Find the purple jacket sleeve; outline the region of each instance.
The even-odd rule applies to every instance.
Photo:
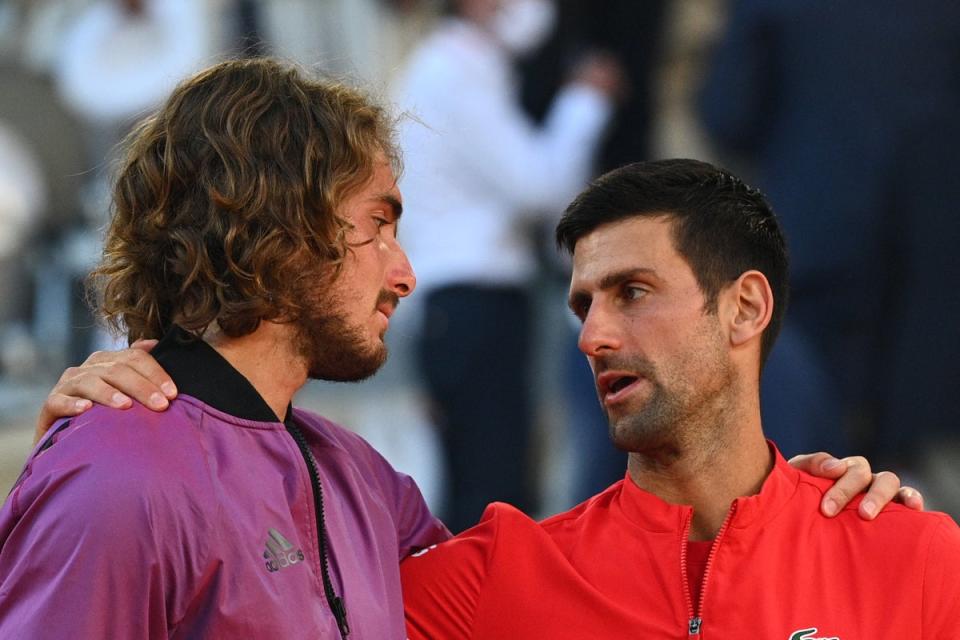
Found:
[[[396,475],[395,493],[398,515],[398,534],[401,559],[414,552],[449,539],[451,535],[443,523],[430,512],[416,483],[407,475],[393,471]]]
[[[102,425],[79,421],[58,435],[60,442],[33,457],[0,511],[0,638],[167,638],[191,591],[185,563],[202,563],[201,535],[182,536],[183,516],[197,507],[179,499],[182,484],[170,470],[150,464],[149,453],[141,447],[117,446]],[[135,429],[117,429],[133,433]]]
[[[397,533],[399,561],[411,553],[451,538],[451,534],[444,524],[431,513],[416,482],[409,476],[394,469],[390,463],[378,452],[356,435],[349,434],[350,440],[347,446],[351,447],[354,460],[364,460],[368,477],[375,478],[379,491],[390,506]]]

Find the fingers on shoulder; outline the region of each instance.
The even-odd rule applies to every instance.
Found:
[[[898,491],[895,500],[896,501],[911,509],[918,511],[923,511],[925,507],[923,494],[918,490],[909,486],[903,486]]]
[[[78,400],[88,400],[96,403],[118,408],[130,407],[131,399],[116,387],[125,387],[129,390],[135,390],[143,385],[130,372],[115,364],[111,364],[97,369],[89,368],[83,369],[71,377],[60,381],[55,387],[48,398],[47,404],[62,402],[61,396]]]

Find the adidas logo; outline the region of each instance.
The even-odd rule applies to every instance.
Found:
[[[268,530],[268,536],[266,542],[266,549],[263,554],[267,570],[272,573],[289,567],[301,562],[305,559],[304,553],[299,548],[295,550],[293,544],[275,529],[272,528]]]

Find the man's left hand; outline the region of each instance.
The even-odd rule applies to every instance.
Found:
[[[825,452],[796,455],[789,460],[790,464],[798,469],[822,478],[836,479],[835,483],[825,494],[821,503],[821,512],[828,517],[834,517],[855,497],[866,490],[866,494],[858,507],[859,516],[866,520],[872,520],[892,500],[918,511],[923,511],[923,496],[913,487],[902,487],[899,477],[888,470],[873,474],[869,462],[863,456],[854,456],[838,459]]]

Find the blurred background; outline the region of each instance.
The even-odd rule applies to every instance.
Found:
[[[792,293],[787,322],[763,378],[764,428],[787,455],[814,450],[866,454],[877,468],[892,469],[926,494],[928,505],[960,517],[960,260],[960,186],[954,161],[960,140],[960,2],[931,0],[921,8],[892,0],[683,0],[0,0],[0,492],[11,487],[30,449],[34,420],[44,398],[65,367],[80,363],[90,351],[120,344],[99,330],[83,299],[83,278],[98,257],[116,145],[132,124],[155,108],[179,79],[226,56],[277,55],[363,87],[401,112],[405,209],[401,235],[419,279],[418,291],[391,322],[389,362],[380,374],[361,384],[310,383],[297,401],[361,433],[395,465],[416,477],[431,505],[456,531],[479,519],[483,503],[499,499],[517,503],[538,516],[563,510],[623,476],[625,456],[610,447],[587,365],[576,349],[576,327],[564,304],[568,263],[553,250],[551,232],[565,202],[595,174],[630,161],[668,157],[696,157],[727,166],[767,194],[787,231],[792,254]]]

